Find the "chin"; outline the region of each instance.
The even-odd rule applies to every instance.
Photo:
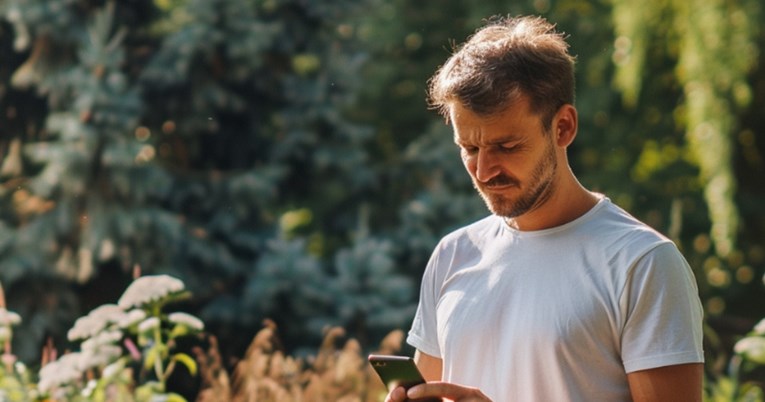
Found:
[[[504,209],[500,209],[490,208],[490,210],[494,215],[509,219],[517,218],[519,216],[523,214],[518,212],[519,211]]]
[[[486,205],[490,212],[495,215],[500,216],[507,218],[514,218],[522,214],[523,212],[514,207],[512,202],[501,197],[489,197],[482,194]]]

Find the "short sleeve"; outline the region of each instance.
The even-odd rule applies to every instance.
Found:
[[[621,342],[621,354],[626,373],[642,370],[679,364],[704,362],[702,341],[703,337],[702,326],[703,312],[694,275],[688,263],[672,243],[664,243],[647,252],[632,268],[620,300],[620,306],[624,320]]]
[[[422,278],[419,302],[413,322],[412,326],[408,334],[407,343],[419,350],[431,356],[441,358],[441,352],[437,340],[437,305],[440,286],[437,283],[436,273],[438,264],[440,247],[437,247],[429,260]]]

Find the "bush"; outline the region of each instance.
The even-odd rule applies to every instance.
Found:
[[[199,377],[201,389],[192,396],[199,402],[232,401],[347,401],[369,402],[383,400],[386,390],[365,360],[362,346],[354,339],[348,339],[342,347],[336,347],[346,333],[336,326],[325,331],[324,339],[315,356],[304,359],[289,356],[281,349],[275,324],[268,319],[262,330],[255,336],[245,354],[230,371],[221,359],[216,336],[201,332],[205,329],[202,321],[188,313],[164,311],[167,305],[190,296],[181,280],[167,275],[152,275],[137,278],[125,291],[117,304],[103,304],[77,320],[66,336],[71,340],[79,342],[80,350],[58,355],[51,342],[43,351],[43,362],[38,372],[32,372],[11,353],[13,327],[21,322],[20,315],[0,307],[0,340],[5,350],[0,367],[0,401],[45,401],[176,402],[187,401],[180,390],[171,390],[168,384],[180,364],[191,377]],[[377,353],[391,354],[400,351],[403,335],[402,331],[393,331],[383,340]],[[181,343],[189,338],[207,346],[191,346],[195,358],[181,351]]]

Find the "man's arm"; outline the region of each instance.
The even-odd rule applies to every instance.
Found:
[[[659,401],[698,402],[702,401],[702,391],[703,363],[693,363],[668,366],[638,371],[627,374],[630,390],[634,402],[655,402]]]
[[[414,360],[419,370],[427,382],[428,381],[440,381],[442,378],[442,359],[423,353],[419,349],[415,351]]]

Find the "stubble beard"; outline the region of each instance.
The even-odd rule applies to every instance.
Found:
[[[490,211],[495,215],[510,219],[524,215],[541,205],[553,194],[553,182],[558,165],[554,148],[551,143],[541,160],[535,167],[529,180],[530,188],[516,197],[482,190],[482,187],[489,187],[493,185],[503,185],[510,184],[517,190],[523,190],[520,183],[515,179],[505,175],[497,176],[487,183],[479,185],[474,179],[473,184]]]

